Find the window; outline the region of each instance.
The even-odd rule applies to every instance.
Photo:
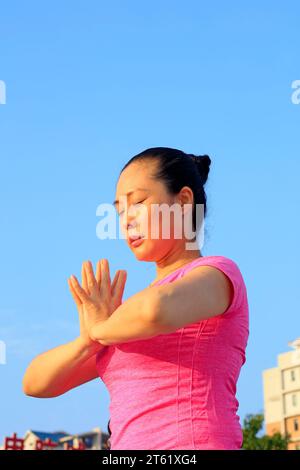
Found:
[[[299,430],[299,424],[297,419],[294,419],[294,430],[297,431]]]
[[[295,406],[297,405],[297,396],[298,395],[294,394],[292,396],[292,405]]]
[[[291,381],[295,381],[295,371],[293,370],[291,370]]]

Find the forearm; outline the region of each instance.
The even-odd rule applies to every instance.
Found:
[[[28,395],[43,398],[54,397],[63,394],[71,388],[69,384],[71,380],[76,381],[76,374],[80,374],[80,367],[93,355],[99,350],[99,345],[88,348],[79,336],[76,339],[65,344],[63,344],[36,356],[32,361],[27,368],[23,378],[23,391]]]
[[[94,341],[98,341],[103,345],[111,345],[119,343],[124,343],[143,339],[147,339],[165,332],[165,328],[157,322],[157,311],[159,308],[159,293],[157,288],[146,288],[124,301],[113,313],[108,319],[96,323],[90,330],[90,336]]]

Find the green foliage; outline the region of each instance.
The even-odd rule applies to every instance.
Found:
[[[268,435],[264,435],[260,437],[257,434],[261,431],[263,426],[264,418],[263,414],[248,414],[245,418],[243,424],[243,444],[242,449],[249,450],[287,450],[290,439],[290,435],[282,435],[278,432],[270,436]]]

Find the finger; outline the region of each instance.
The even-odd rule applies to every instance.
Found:
[[[85,290],[81,287],[77,279],[73,274],[70,279],[72,284],[72,286],[76,294],[79,298],[82,303],[88,303],[89,301],[89,297]]]
[[[112,283],[111,289],[112,293],[114,292],[116,284],[117,284],[118,278],[120,274],[120,270],[118,270],[115,275],[114,279]]]
[[[94,275],[93,267],[91,262],[90,261],[86,261],[88,262],[85,262],[85,271],[87,279],[87,283],[89,291],[91,292],[95,290],[95,287],[98,287],[98,285]]]
[[[82,278],[82,286],[84,290],[85,290],[87,294],[90,294],[90,292],[88,288],[87,278],[86,273],[85,267],[85,263],[83,261],[82,266],[81,272]]]
[[[116,290],[118,285],[119,279],[120,281],[120,276],[122,276],[122,270],[118,270],[115,276],[114,281],[113,280],[111,291],[112,289],[112,295],[115,295]]]
[[[121,303],[124,291],[127,278],[127,274],[126,270],[121,270],[113,293],[114,301],[118,304],[120,304]]]
[[[100,290],[101,282],[101,265],[100,260],[98,260],[96,268],[96,280],[99,288]]]
[[[102,259],[101,262],[101,278],[100,295],[106,297],[106,296],[111,294],[111,282],[109,270],[109,264],[107,259]]]
[[[82,303],[80,299],[76,293],[70,280],[71,279],[67,279],[68,284],[72,295],[77,306],[78,308]]]

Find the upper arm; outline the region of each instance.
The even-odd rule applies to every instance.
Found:
[[[157,297],[156,319],[164,328],[164,330],[170,332],[182,327],[187,324],[197,322],[223,313],[227,311],[233,299],[234,290],[233,285],[229,277],[219,269],[212,266],[200,266],[194,268],[190,271],[182,278],[171,283],[162,285],[156,287]]]

